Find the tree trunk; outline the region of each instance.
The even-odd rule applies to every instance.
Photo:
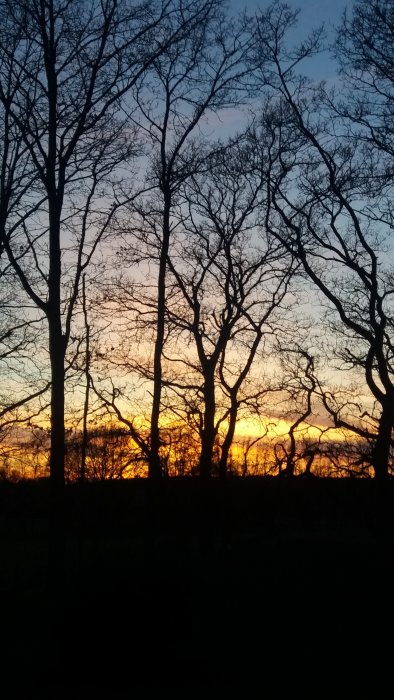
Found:
[[[227,474],[228,457],[230,448],[232,444],[234,436],[236,424],[238,406],[236,401],[232,396],[231,403],[229,421],[229,425],[221,450],[221,456],[219,464],[219,478],[225,478]]]
[[[384,405],[382,409],[382,413],[380,419],[378,433],[375,444],[372,451],[372,460],[371,460],[374,471],[375,478],[378,480],[385,480],[388,476],[391,440],[394,418],[391,407]]]
[[[199,463],[199,473],[201,478],[210,478],[212,471],[212,462],[213,450],[216,436],[215,421],[215,411],[216,407],[215,400],[215,390],[214,377],[212,372],[208,371],[205,377],[203,392],[204,398],[204,425],[201,437],[201,449]]]
[[[389,541],[391,536],[392,503],[388,487],[389,459],[393,421],[392,409],[386,404],[382,409],[377,438],[372,453],[372,464],[375,476],[372,494],[372,503],[371,522],[373,535],[380,541]]]
[[[50,465],[51,498],[49,528],[49,578],[54,590],[60,591],[64,577],[65,538],[64,485],[65,438],[64,419],[64,343],[61,326],[59,310],[49,317],[49,340],[52,384],[51,397],[51,442]]]
[[[287,477],[294,477],[295,466],[296,444],[294,433],[294,429],[290,428],[289,432],[290,442],[290,450],[287,455],[286,460],[286,469],[281,473]]]
[[[86,471],[86,461],[88,442],[88,418],[91,380],[90,375],[90,326],[88,321],[88,317],[86,303],[86,280],[85,275],[83,275],[82,282],[82,294],[83,310],[86,340],[85,351],[85,396],[83,414],[82,442],[81,447],[81,464],[79,476],[79,482],[82,483],[85,481]]]
[[[60,240],[61,218],[65,183],[64,168],[58,168],[57,149],[57,106],[58,92],[56,68],[55,14],[52,0],[48,6],[48,28],[44,29],[46,19],[42,15],[42,33],[45,34],[44,47],[44,59],[47,82],[48,116],[48,144],[45,181],[48,198],[49,238],[49,259],[47,316],[49,333],[49,351],[51,370],[51,442],[50,465],[51,495],[49,545],[49,575],[52,585],[52,592],[56,595],[60,596],[64,582],[65,546],[64,495],[65,429],[64,420],[64,399],[65,377],[64,364],[66,341],[62,333],[61,300],[61,247]]]
[[[148,468],[148,477],[152,479],[160,478],[162,475],[162,469],[160,457],[160,431],[159,426],[162,383],[162,355],[164,343],[165,329],[166,294],[166,277],[167,261],[170,237],[171,190],[167,186],[163,190],[164,202],[162,235],[163,235],[159,261],[158,289],[157,300],[157,324],[155,346],[154,350],[153,385],[153,393],[150,432],[150,452]]]

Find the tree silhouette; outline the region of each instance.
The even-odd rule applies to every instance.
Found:
[[[131,114],[131,119],[143,134],[148,148],[149,160],[144,194],[134,200],[129,209],[127,221],[122,224],[124,242],[120,259],[124,266],[131,265],[133,271],[137,263],[152,267],[156,276],[154,293],[145,283],[129,284],[125,282],[114,292],[120,307],[139,318],[135,323],[144,329],[154,335],[152,365],[139,367],[134,362],[134,371],[149,379],[152,385],[152,402],[148,440],[136,435],[135,428],[129,423],[135,439],[139,439],[149,462],[149,476],[156,479],[162,475],[161,454],[160,417],[162,412],[163,364],[163,353],[166,341],[167,267],[178,214],[180,190],[196,172],[204,172],[211,146],[203,134],[205,120],[224,109],[238,104],[247,94],[242,82],[247,73],[246,58],[251,42],[240,19],[226,20],[222,10],[222,4],[216,0],[194,3],[197,20],[180,42],[173,44],[153,61],[150,68],[137,83],[137,111]],[[133,367],[133,356],[128,365]]]
[[[175,235],[177,239],[167,259],[172,281],[168,310],[170,327],[178,330],[177,348],[184,346],[186,350],[175,359],[169,347],[166,356],[175,360],[175,379],[168,378],[168,385],[177,388],[177,395],[189,393],[188,409],[190,418],[198,421],[197,427],[201,438],[200,475],[211,475],[214,445],[220,429],[225,433],[220,443],[219,474],[225,477],[230,448],[233,441],[237,420],[242,407],[248,411],[267,394],[269,387],[253,375],[252,368],[256,359],[262,362],[269,356],[269,347],[281,321],[285,325],[284,301],[294,269],[292,256],[283,255],[283,249],[268,235],[256,234],[256,212],[265,202],[264,180],[251,174],[249,161],[250,153],[248,145],[240,140],[228,145],[212,157],[209,170],[201,176],[195,175],[185,187],[183,195],[188,207],[188,215]]]
[[[0,99],[6,126],[3,150],[8,156],[7,197],[17,203],[21,225],[7,228],[3,225],[1,243],[25,292],[46,320],[48,329],[48,348],[51,370],[51,447],[50,470],[53,493],[52,558],[60,563],[62,544],[62,492],[64,480],[65,428],[64,424],[66,353],[70,341],[74,310],[82,276],[92,259],[116,211],[127,198],[127,187],[119,188],[119,168],[134,157],[136,146],[130,122],[121,114],[121,103],[152,62],[178,37],[194,18],[193,7],[170,2],[138,6],[111,0],[104,3],[54,0],[29,2],[4,0],[1,4]]]
[[[363,159],[358,163],[365,178],[365,190],[368,197],[368,192],[383,191],[392,185],[393,177],[394,137],[393,121],[394,79],[394,5],[393,0],[356,0],[350,12],[344,13],[342,22],[338,29],[335,52],[340,68],[340,74],[343,86],[341,98],[332,102],[332,106],[343,121],[349,140],[356,140],[362,147]]]
[[[290,52],[277,41],[278,32],[283,36],[294,20],[294,16],[274,11],[268,16],[272,32],[271,40],[266,41],[267,29],[265,18],[260,34],[263,65],[270,59],[272,70],[269,77],[277,101],[276,106],[265,110],[260,139],[270,180],[270,205],[263,222],[278,240],[301,261],[305,271],[328,304],[336,320],[331,326],[340,341],[337,353],[349,367],[362,368],[369,390],[380,407],[380,415],[371,456],[371,461],[377,478],[384,479],[387,474],[394,417],[393,411],[392,326],[392,275],[387,265],[388,235],[391,229],[391,204],[365,189],[362,143],[352,140],[347,133],[336,135],[330,100],[321,86],[315,86],[297,73],[295,67],[301,59],[312,55],[316,48],[315,42],[305,43],[298,51]]]

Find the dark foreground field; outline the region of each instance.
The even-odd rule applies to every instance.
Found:
[[[54,595],[47,586],[48,485],[44,483],[0,484],[1,692],[2,698],[126,698],[153,697],[179,691],[181,697],[196,697],[210,691],[219,697],[235,691],[240,698],[274,698],[300,693],[317,698],[350,696],[363,691],[373,698],[390,697],[394,665],[392,645],[394,614],[394,483],[380,491],[372,481],[301,479],[291,481],[264,478],[202,484],[197,480],[169,480],[152,493],[145,481],[92,484],[82,490],[71,486],[66,491],[67,552],[63,590]]]

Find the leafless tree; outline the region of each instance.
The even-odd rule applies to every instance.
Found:
[[[258,236],[256,228],[256,212],[264,204],[265,182],[250,171],[250,147],[240,139],[214,155],[210,163],[210,170],[201,176],[194,175],[185,187],[184,196],[188,206],[188,216],[174,235],[174,245],[168,256],[168,266],[171,277],[171,291],[167,306],[170,327],[177,331],[177,357],[168,349],[165,356],[174,363],[175,375],[168,377],[167,384],[176,389],[179,396],[189,394],[188,410],[191,420],[197,419],[201,438],[200,475],[209,475],[212,470],[212,454],[219,432],[225,431],[220,441],[219,475],[225,476],[230,448],[233,441],[237,421],[243,408],[251,413],[253,403],[262,402],[269,391],[268,379],[260,383],[252,369],[257,359],[261,363],[269,357],[269,348],[275,335],[286,327],[285,297],[295,268],[292,256],[284,254],[281,245],[268,235]],[[178,351],[183,345],[185,352]]]
[[[74,432],[67,438],[66,471],[68,481],[80,481],[81,470],[83,465],[85,471],[83,480],[90,481],[99,481],[116,480],[135,475],[135,466],[138,462],[138,454],[128,432],[123,427],[114,425],[102,425],[98,428],[91,427],[88,431],[87,439],[83,432]]]
[[[239,18],[226,19],[220,2],[213,0],[206,2],[198,1],[195,5],[199,20],[187,35],[153,61],[149,70],[142,76],[137,85],[137,110],[131,116],[138,129],[145,134],[146,143],[150,150],[150,160],[145,185],[147,192],[132,204],[124,228],[123,264],[139,264],[154,270],[153,292],[145,282],[136,280],[133,286],[126,282],[116,293],[124,310],[137,315],[146,343],[150,332],[154,350],[151,365],[146,371],[152,390],[149,438],[144,447],[149,461],[149,475],[155,479],[162,474],[160,455],[162,440],[160,433],[160,418],[162,410],[163,352],[166,340],[167,268],[175,224],[175,210],[178,205],[181,189],[194,173],[204,171],[206,158],[211,148],[207,137],[209,120],[229,107],[235,107],[246,95],[246,86],[242,84],[248,73],[245,58],[250,46],[250,38],[245,31],[244,24]],[[134,365],[137,372],[142,370]]]
[[[309,431],[311,426],[318,430],[316,407],[318,384],[315,373],[315,364],[314,357],[302,347],[294,345],[293,347],[278,345],[278,356],[281,368],[280,385],[280,401],[276,403],[275,415],[282,418],[290,424],[285,440],[276,442],[274,448],[280,474],[291,477],[300,472],[298,467],[305,462],[305,473],[310,475],[313,462],[319,452],[321,435],[327,430],[320,428],[320,436],[316,439],[310,438]],[[278,410],[283,407],[282,411]]]
[[[356,140],[362,146],[363,163],[360,159],[360,177],[364,175],[366,193],[383,191],[392,187],[393,176],[394,138],[393,115],[394,91],[394,0],[356,0],[350,10],[344,12],[338,31],[334,48],[336,57],[339,63],[342,86],[340,98],[332,101],[332,106],[343,121],[343,127],[349,139]]]
[[[0,127],[2,136],[0,140],[0,333],[0,419],[6,432],[10,430],[12,419],[18,411],[18,422],[22,421],[21,408],[25,409],[24,415],[28,420],[30,404],[34,402],[30,410],[34,413],[37,407],[37,400],[44,399],[50,385],[50,378],[45,370],[45,357],[43,357],[41,337],[45,330],[43,326],[43,313],[37,309],[21,287],[16,273],[6,254],[4,238],[14,236],[19,229],[25,225],[26,207],[24,200],[26,193],[30,192],[33,202],[37,179],[29,163],[28,149],[20,140],[18,130],[10,117],[6,106],[0,104]],[[16,65],[9,66],[3,59],[0,69],[4,87],[8,90],[4,96],[7,104],[13,99],[13,80],[22,80],[23,68]],[[27,251],[21,246],[16,251],[17,260],[21,260]]]
[[[313,55],[317,47],[315,38],[292,51],[286,47],[286,32],[296,19],[288,9],[273,8],[261,18],[258,27],[264,85],[271,84],[271,104],[265,109],[261,132],[257,140],[263,149],[269,183],[270,202],[262,217],[262,224],[290,251],[300,260],[305,271],[327,305],[331,326],[338,340],[336,354],[347,368],[362,368],[370,393],[380,406],[379,420],[372,447],[371,460],[376,478],[383,479],[387,476],[394,420],[393,406],[394,392],[392,360],[393,354],[392,276],[389,263],[390,235],[392,227],[391,210],[373,188],[367,192],[363,160],[364,146],[349,136],[323,87],[314,85],[296,72],[301,59]],[[271,68],[269,75],[264,67],[270,62]],[[370,173],[372,184],[374,173],[372,169]]]
[[[51,543],[54,560],[61,560],[61,503],[64,480],[65,428],[64,424],[66,355],[72,333],[73,315],[82,275],[90,263],[115,213],[127,197],[127,187],[119,186],[125,175],[119,173],[120,166],[126,167],[136,150],[135,134],[128,119],[121,114],[122,99],[129,99],[130,91],[151,64],[195,19],[194,6],[171,1],[136,5],[115,0],[81,2],[56,0],[3,0],[0,5],[0,102],[7,128],[4,133],[3,160],[7,167],[7,177],[3,178],[3,213],[1,244],[25,292],[47,322],[49,355],[51,370],[51,473],[53,513],[52,534],[60,541]],[[6,218],[11,206],[16,214],[9,225]]]

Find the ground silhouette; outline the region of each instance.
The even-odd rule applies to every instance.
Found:
[[[164,482],[154,493],[156,519],[152,519],[152,498],[146,481],[87,485],[83,492],[75,486],[67,489],[67,563],[64,586],[55,600],[46,593],[46,483],[1,484],[2,601],[2,686],[8,690],[4,697],[90,697],[140,697],[145,693],[179,689],[185,697],[209,690],[228,692],[236,688],[244,697],[271,696],[298,689],[320,696],[324,692],[378,686],[390,669],[391,647],[388,642],[393,620],[391,586],[394,570],[392,518],[392,483],[387,484],[385,513],[378,503],[374,481],[238,479],[222,484],[217,480],[203,487],[197,478]]]

